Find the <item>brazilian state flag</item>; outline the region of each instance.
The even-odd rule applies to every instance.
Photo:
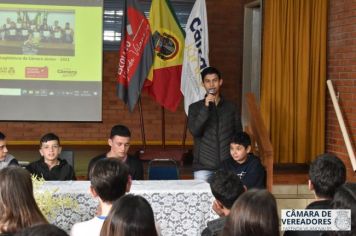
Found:
[[[153,43],[149,23],[139,6],[136,0],[125,0],[124,5],[124,11],[121,34],[121,42],[119,54],[119,59],[117,75],[117,91],[118,95],[125,103],[132,112],[139,97],[144,84],[144,82],[147,77],[153,62]]]
[[[154,62],[145,85],[145,90],[147,84],[147,89],[149,93],[160,105],[169,110],[174,111],[176,110],[182,98],[182,94],[180,90],[182,66],[184,49],[184,32],[180,26],[173,10],[168,0],[152,0],[152,4],[150,10],[150,14],[149,21],[153,38],[154,50]]]

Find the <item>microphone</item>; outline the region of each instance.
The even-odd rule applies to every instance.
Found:
[[[208,90],[208,94],[210,94],[215,95],[216,93],[216,89],[214,88],[212,88]],[[215,107],[215,103],[211,101],[209,103],[209,107],[211,108]]]
[[[215,95],[216,93],[216,89],[214,88],[212,88],[208,90],[208,94],[210,94]]]

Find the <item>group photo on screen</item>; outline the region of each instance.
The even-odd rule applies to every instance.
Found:
[[[10,9],[0,8],[0,53],[5,54],[42,55],[48,55],[75,56],[75,11],[62,10],[26,9]]]

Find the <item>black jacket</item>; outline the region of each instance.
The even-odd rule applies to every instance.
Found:
[[[142,163],[138,157],[130,155],[128,155],[126,161],[124,162],[128,165],[129,169],[129,172],[131,176],[132,180],[144,180],[143,167]],[[93,167],[96,162],[102,159],[107,158],[106,153],[93,158],[89,163],[88,167],[88,171],[87,176],[89,180],[89,175],[90,171]]]
[[[260,159],[251,153],[249,153],[245,162],[241,164],[237,162],[231,157],[226,160],[222,163],[222,168],[227,171],[231,171],[238,175],[240,177],[241,181],[247,188],[247,189],[256,188],[266,188],[266,172],[264,167],[261,163]]]
[[[30,173],[39,176],[37,177],[42,177],[46,180],[76,180],[75,174],[74,170],[72,166],[68,164],[66,160],[58,159],[59,161],[59,165],[55,166],[51,169],[50,170],[48,166],[44,161],[44,160],[43,156],[40,160],[30,163],[26,168]]]
[[[241,122],[239,118],[237,118],[236,109],[234,104],[225,100],[221,97],[220,101],[217,106],[206,107],[204,99],[190,105],[188,115],[188,127],[194,138],[194,150],[193,154],[194,156],[193,167],[194,171],[201,170],[217,170],[219,167],[221,162],[230,157],[230,150],[229,145],[234,132],[242,130]]]

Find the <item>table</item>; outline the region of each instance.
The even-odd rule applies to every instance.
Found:
[[[166,180],[162,181],[133,181],[132,187],[130,192],[145,197],[150,203],[153,209],[156,221],[160,227],[162,236],[189,235],[200,235],[202,230],[206,227],[206,222],[217,218],[218,216],[213,212],[211,208],[214,198],[207,183],[199,180]],[[59,196],[66,196],[78,202],[76,209],[68,209],[64,207],[58,213],[55,219],[50,222],[68,231],[74,223],[91,219],[95,214],[98,205],[98,201],[92,198],[88,190],[90,185],[89,181],[48,181],[37,191],[56,189]]]

